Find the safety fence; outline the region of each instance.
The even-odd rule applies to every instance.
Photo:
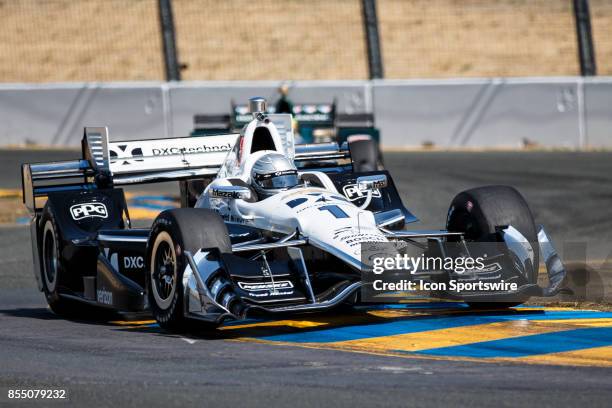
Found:
[[[128,81],[141,80],[321,80],[385,78],[396,79],[419,78],[545,76],[612,74],[612,0],[224,0],[11,0],[0,2],[0,56],[0,82]]]

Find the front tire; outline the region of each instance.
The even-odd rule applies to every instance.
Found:
[[[195,254],[200,248],[218,248],[221,253],[231,252],[231,244],[226,226],[220,216],[216,212],[206,209],[182,208],[165,211],[159,214],[153,224],[149,240],[149,247],[147,259],[147,288],[149,305],[154,316],[161,327],[170,330],[183,330],[189,328],[190,323],[186,317],[184,296],[183,273],[188,264],[185,250]]]
[[[457,195],[453,200],[449,209],[447,221],[447,230],[464,232],[466,241],[487,242],[495,237],[496,227],[510,225],[519,231],[527,240],[534,250],[533,266],[528,272],[525,284],[537,283],[539,260],[539,247],[536,228],[532,214],[524,198],[515,188],[508,186],[485,186],[464,191]],[[523,302],[467,302],[472,308],[506,308],[518,305]]]

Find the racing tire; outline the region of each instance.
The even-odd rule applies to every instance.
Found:
[[[527,283],[537,283],[539,260],[539,245],[537,237],[537,231],[532,214],[523,196],[513,187],[500,185],[479,187],[461,192],[453,200],[449,209],[447,221],[447,231],[453,231],[464,232],[467,241],[476,241],[485,242],[490,241],[496,232],[495,227],[500,226],[511,225],[519,231],[530,243],[534,250],[534,260],[533,267],[527,277]],[[523,302],[467,302],[470,307],[480,309],[496,309],[513,307]]]
[[[200,322],[196,324],[186,317],[184,296],[183,273],[188,263],[185,251],[195,254],[200,248],[218,248],[221,253],[231,253],[231,244],[227,229],[222,219],[216,212],[207,209],[185,208],[165,210],[159,214],[153,223],[148,243],[146,283],[148,300],[152,314],[162,328],[172,331],[180,331],[192,329],[212,329],[218,325]]]
[[[353,164],[353,168],[354,172],[365,172],[383,170],[384,168],[382,161],[382,156],[375,140],[367,139],[362,140],[357,140],[349,142],[349,148]]]
[[[40,221],[40,240],[39,247],[41,280],[44,293],[49,307],[54,313],[63,317],[70,318],[93,320],[107,320],[113,317],[112,313],[97,307],[88,305],[71,299],[60,296],[60,287],[73,287],[71,280],[82,278],[81,271],[75,270],[64,263],[61,256],[63,249],[63,238],[57,223],[53,207],[48,202],[43,209]]]

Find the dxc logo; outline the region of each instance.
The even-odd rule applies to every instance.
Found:
[[[346,197],[351,201],[355,201],[359,199],[367,197],[367,191],[361,191],[356,184],[348,184],[343,187],[343,192]],[[379,198],[381,197],[381,193],[378,189],[372,190],[372,197]]]
[[[118,162],[121,162],[121,165],[128,165],[132,164],[136,162],[140,162],[144,161],[143,156],[142,148],[138,147],[132,147],[127,144],[120,144],[122,145],[111,146],[109,149],[111,164]],[[115,150],[116,147],[119,150]]]
[[[144,260],[142,256],[126,256],[123,258],[124,268],[129,269],[139,269],[144,268]]]
[[[102,203],[94,202],[89,203],[84,203],[76,204],[70,207],[70,211],[72,218],[76,221],[84,218],[91,217],[107,218],[108,214],[106,206]]]

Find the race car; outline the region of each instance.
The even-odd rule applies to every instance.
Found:
[[[368,135],[377,145],[380,141],[380,131],[375,125],[374,115],[370,113],[338,113],[336,103],[332,103],[312,103],[292,104],[291,111],[293,123],[297,124],[295,139],[297,144],[308,143],[319,143],[335,141],[341,144],[353,135]],[[217,135],[221,132],[231,133],[240,130],[251,121],[252,117],[247,104],[238,104],[231,102],[230,114],[221,115],[209,114],[198,114],[194,116],[194,129],[190,135],[194,136]],[[274,106],[267,106],[267,113],[277,113]]]
[[[368,297],[372,268],[363,248],[384,252],[381,246],[414,247],[428,254],[443,254],[454,259],[467,254],[472,243],[493,242],[485,267],[475,275],[446,268],[412,270],[408,275],[431,282],[487,280],[514,282],[517,289],[486,293],[441,291],[435,295],[463,300],[475,307],[508,307],[523,302],[532,296],[553,296],[561,290],[566,272],[544,228],[537,229],[525,200],[515,189],[505,186],[489,186],[463,191],[451,202],[446,229],[432,231],[407,228],[418,219],[404,207],[388,170],[355,172],[349,144],[328,143],[295,146],[289,114],[267,114],[263,98],[250,99],[252,119],[239,134],[116,142],[108,141],[108,128],[85,128],[82,144],[82,158],[71,161],[22,165],[23,198],[32,215],[30,224],[35,277],[53,312],[67,316],[90,306],[87,313],[106,310],[123,313],[149,311],[163,328],[178,331],[190,326],[215,327],[227,320],[240,320],[252,316],[321,311],[377,300]],[[148,228],[132,228],[122,185],[187,180],[205,176],[213,178],[193,207],[162,211]],[[547,268],[549,283],[544,289],[537,284],[540,251]],[[317,163],[317,167],[299,167],[300,163]]]

